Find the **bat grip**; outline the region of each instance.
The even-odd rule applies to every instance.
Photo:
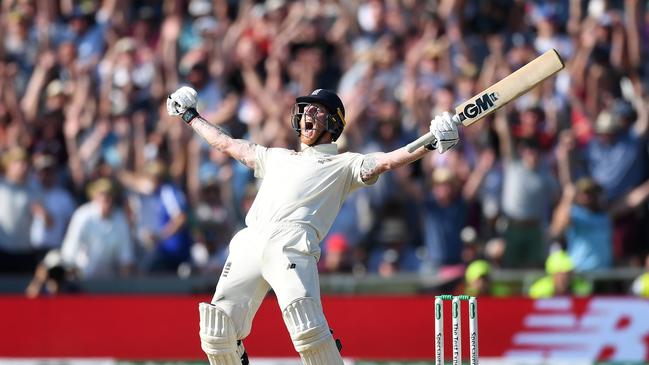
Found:
[[[429,143],[432,143],[435,139],[434,135],[430,131],[423,135],[414,141],[410,143],[406,146],[408,153],[412,153],[421,147]],[[461,124],[459,117],[453,114],[452,121],[457,125]]]
[[[408,153],[412,153],[421,147],[433,141],[434,139],[432,132],[428,132],[406,146]]]

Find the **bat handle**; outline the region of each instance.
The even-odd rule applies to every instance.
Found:
[[[406,146],[408,153],[412,153],[421,147],[429,143],[432,143],[435,139],[434,135],[430,131],[423,135],[414,141],[410,143]],[[457,115],[453,115],[452,119],[454,123],[458,125],[461,124],[459,117]]]
[[[408,153],[412,153],[421,147],[427,144],[432,142],[435,138],[432,133],[433,132],[428,132],[406,146]]]

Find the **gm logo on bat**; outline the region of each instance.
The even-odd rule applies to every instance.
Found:
[[[462,112],[461,111],[458,115],[461,122],[467,119],[471,118],[475,118],[485,112],[494,107],[495,103],[499,98],[498,92],[492,92],[490,93],[486,93],[480,96],[474,100],[474,102],[466,104]]]

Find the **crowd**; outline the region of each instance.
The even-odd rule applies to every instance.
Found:
[[[432,115],[445,111],[507,75],[548,49],[555,48],[567,64],[559,74],[487,119],[462,130],[461,144],[447,154],[430,153],[418,163],[383,175],[373,187],[352,193],[322,245],[322,272],[376,273],[388,277],[399,271],[462,278],[466,265],[477,259],[497,268],[543,268],[551,252],[566,252],[576,273],[622,266],[641,266],[649,249],[649,176],[647,134],[649,127],[649,3],[637,0],[460,1],[456,0],[268,0],[264,1],[200,0],[5,0],[1,1],[0,94],[0,273],[40,273],[42,284],[51,265],[66,265],[81,279],[183,272],[217,276],[224,264],[229,240],[241,226],[258,187],[251,170],[208,146],[184,124],[167,116],[164,105],[168,94],[183,84],[198,89],[198,109],[207,120],[228,130],[231,135],[267,146],[299,148],[288,118],[295,98],[319,87],[335,90],[345,102],[347,124],[338,148],[359,152],[388,151],[404,145],[425,131]]]

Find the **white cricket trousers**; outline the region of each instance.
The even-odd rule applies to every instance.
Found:
[[[229,255],[215,291],[212,303],[229,315],[235,327],[238,339],[244,339],[250,332],[253,318],[265,296],[271,287],[275,293],[281,310],[284,311],[288,305],[301,298],[312,298],[321,308],[317,263],[320,253],[319,242],[313,229],[309,226],[298,224],[276,224],[262,229],[249,227],[238,232],[231,241]]]

